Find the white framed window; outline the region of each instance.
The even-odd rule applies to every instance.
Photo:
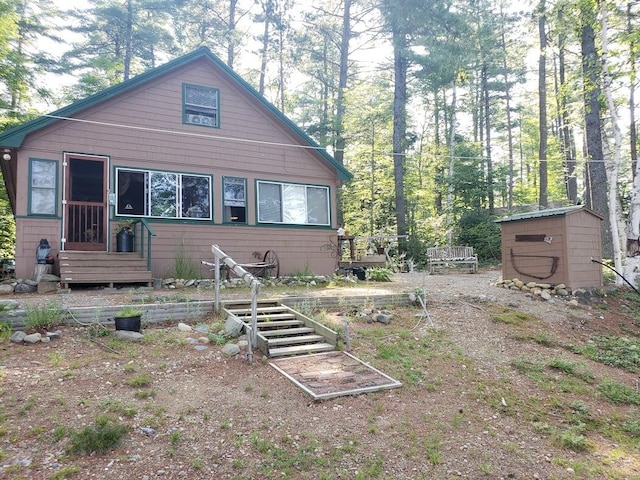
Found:
[[[219,90],[215,88],[199,86],[187,84],[183,84],[183,122],[187,124],[209,127],[219,127]]]
[[[116,189],[117,195],[116,214],[124,216],[141,216],[154,218],[208,220],[212,220],[212,181],[210,176],[171,172],[139,170],[135,169],[116,168]]]
[[[330,226],[330,219],[329,188],[324,186],[318,186],[262,181],[257,181],[257,187],[258,223],[269,223]]]
[[[54,160],[48,160],[31,158],[29,165],[29,190],[28,215],[42,215],[55,216],[57,212],[58,163]]]

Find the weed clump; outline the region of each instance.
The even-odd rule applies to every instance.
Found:
[[[89,425],[78,431],[71,431],[69,444],[67,448],[67,453],[75,455],[97,453],[104,453],[117,447],[120,443],[122,439],[130,430],[129,426],[115,422],[108,416],[99,416],[93,425]]]

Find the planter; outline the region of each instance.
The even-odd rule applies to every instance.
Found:
[[[137,316],[123,317],[115,317],[115,330],[124,330],[129,331],[140,332],[141,328],[141,315],[135,315]]]
[[[134,252],[134,244],[135,236],[133,232],[128,228],[124,228],[116,234],[116,252]]]

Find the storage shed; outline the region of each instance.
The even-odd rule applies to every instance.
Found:
[[[603,282],[601,265],[590,260],[601,260],[602,255],[601,232],[602,216],[584,206],[579,205],[518,214],[497,221],[501,226],[502,252],[502,274],[504,279],[517,278],[525,282],[535,281],[539,283],[564,284],[569,290],[601,286]]]

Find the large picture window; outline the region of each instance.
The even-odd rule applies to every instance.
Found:
[[[209,127],[219,127],[219,93],[218,89],[193,85],[183,84],[183,119],[184,123]]]
[[[29,215],[49,215],[54,216],[57,212],[57,185],[58,181],[57,170],[57,162],[53,160],[30,159],[29,168]]]
[[[156,218],[183,218],[203,220],[212,220],[211,195],[211,177],[207,176],[168,172],[135,170],[118,168],[116,172],[117,200],[116,211],[118,215],[135,216],[142,216]]]
[[[328,187],[258,181],[257,185],[258,205],[258,223],[274,223],[308,225],[330,225],[329,204],[329,191]]]

